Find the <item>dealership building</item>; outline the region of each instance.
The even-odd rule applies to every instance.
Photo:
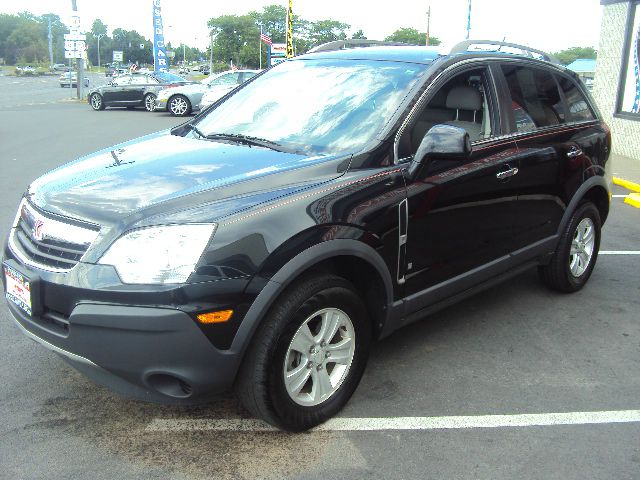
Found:
[[[636,159],[640,162],[640,6],[640,0],[601,0],[603,12],[593,92],[593,96],[606,121],[611,128],[614,143],[612,152]]]

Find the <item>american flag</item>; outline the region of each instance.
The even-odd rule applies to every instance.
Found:
[[[261,33],[260,36],[260,40],[265,43],[269,45],[273,45],[271,44],[273,43],[271,39],[267,34],[263,33]]]

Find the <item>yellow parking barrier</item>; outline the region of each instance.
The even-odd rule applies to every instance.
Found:
[[[637,208],[640,208],[640,193],[632,193],[628,195],[625,198],[624,202]]]
[[[613,183],[620,186],[637,193],[640,193],[640,184],[636,183],[617,177],[613,177]]]

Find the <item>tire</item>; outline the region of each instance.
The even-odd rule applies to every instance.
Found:
[[[167,109],[172,115],[177,116],[185,116],[191,113],[192,107],[190,102],[188,98],[182,95],[176,95],[171,97],[167,104]]]
[[[255,333],[237,377],[235,390],[240,403],[252,414],[279,428],[290,431],[303,431],[322,423],[337,413],[347,402],[357,387],[365,368],[371,340],[371,329],[364,304],[349,282],[335,275],[324,274],[303,277],[278,298],[263,322]],[[334,336],[322,331],[323,325],[333,325]],[[285,382],[286,373],[293,374],[288,388]]]
[[[104,110],[105,106],[101,95],[97,93],[93,93],[90,97],[90,103],[93,109],[97,111],[102,110]]]
[[[147,93],[144,98],[144,102],[145,110],[152,112],[156,110],[156,106],[155,102],[157,96],[152,93]]]
[[[592,202],[584,202],[575,210],[561,235],[557,248],[549,264],[538,268],[541,280],[549,287],[554,290],[567,293],[575,292],[581,289],[587,282],[595,266],[599,250],[601,235],[601,221],[599,211]]]

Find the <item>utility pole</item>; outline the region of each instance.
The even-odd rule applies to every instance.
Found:
[[[427,21],[426,40],[426,44],[427,48],[429,46],[430,34],[430,21],[431,11],[431,7],[429,6],[427,14]]]
[[[101,67],[100,52],[100,41],[101,37],[105,36],[107,34],[98,34],[97,39],[97,48],[98,66],[98,72],[100,68]]]
[[[468,0],[468,9],[467,28],[467,32],[466,37],[467,41],[470,37],[471,21],[471,14],[472,4],[472,0]]]
[[[48,44],[50,60],[50,67],[54,66],[53,65],[53,60],[52,39],[52,33],[51,18],[49,15],[48,20]]]
[[[77,76],[77,98],[81,100],[83,99],[84,75],[84,54],[76,58],[78,67]],[[80,34],[80,18],[78,13],[77,4],[77,0],[71,0],[73,13],[74,21],[72,27],[76,33]]]

